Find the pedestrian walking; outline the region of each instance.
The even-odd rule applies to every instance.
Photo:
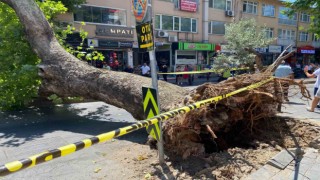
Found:
[[[314,111],[318,104],[320,99],[320,92],[319,88],[320,82],[320,68],[315,71],[311,74],[309,73],[309,69],[311,69],[307,66],[305,66],[304,71],[305,75],[309,78],[315,78],[315,77],[317,78],[315,83],[314,86],[314,99],[313,99],[310,107],[307,107],[307,111],[314,112]]]

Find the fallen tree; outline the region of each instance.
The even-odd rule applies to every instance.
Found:
[[[39,74],[42,79],[42,83],[41,90],[46,94],[56,94],[60,96],[80,96],[102,101],[125,109],[129,112],[136,118],[143,119],[142,98],[142,86],[148,86],[152,83],[150,79],[132,74],[102,70],[87,65],[68,53],[59,45],[49,24],[41,11],[33,0],[0,0],[13,8],[24,26],[27,38],[32,48],[42,60],[39,66]],[[167,147],[184,157],[205,153],[207,144],[213,144],[221,149],[224,143],[219,137],[219,132],[228,132],[238,121],[247,121],[249,131],[254,127],[254,121],[275,115],[277,105],[282,102],[282,83],[288,83],[300,85],[303,96],[310,97],[304,86],[288,79],[275,79],[272,83],[268,83],[254,90],[241,93],[237,95],[186,114],[169,120],[164,125],[165,142]],[[270,78],[275,69],[283,59],[287,58],[290,54],[283,56],[283,52],[274,64],[267,68],[265,72],[257,74],[248,74],[235,77],[218,84],[205,84],[188,93],[185,89],[162,81],[159,82],[160,107],[161,111],[166,111],[172,108],[233,91],[251,84]]]

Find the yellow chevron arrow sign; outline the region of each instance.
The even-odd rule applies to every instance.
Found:
[[[151,118],[159,114],[159,110],[157,98],[156,90],[152,88],[143,87],[142,89],[143,93],[143,101],[144,113],[147,119]],[[154,139],[159,140],[160,138],[160,130],[159,123],[157,123],[146,127],[147,131]]]

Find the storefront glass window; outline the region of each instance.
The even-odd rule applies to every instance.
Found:
[[[114,9],[110,8],[94,7],[90,6],[82,5],[75,11],[74,16],[75,21],[88,22],[95,23],[99,23],[115,25],[126,25],[126,10]]]

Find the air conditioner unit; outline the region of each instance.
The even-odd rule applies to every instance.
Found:
[[[234,15],[234,11],[228,10],[226,12],[226,16],[228,16],[233,17]]]
[[[158,31],[157,33],[157,37],[168,37],[169,35],[167,32],[163,31]]]
[[[177,42],[178,40],[177,36],[169,36],[168,39],[169,42]]]

